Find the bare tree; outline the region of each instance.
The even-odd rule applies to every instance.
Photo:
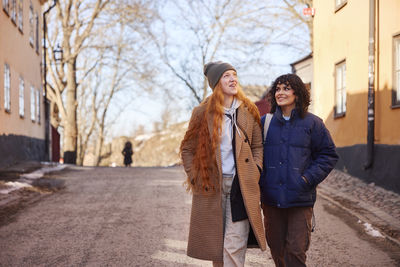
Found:
[[[149,23],[155,15],[149,7],[152,1],[127,1],[122,10],[120,6],[112,6],[110,13],[114,15],[118,14],[118,22],[112,27],[104,28],[95,36],[92,43],[96,43],[96,53],[93,58],[89,58],[89,62],[99,62],[93,66],[93,70],[88,76],[83,83],[79,91],[83,93],[90,89],[86,96],[81,101],[78,114],[80,114],[79,135],[85,137],[78,147],[79,155],[78,164],[83,163],[89,141],[93,148],[93,164],[98,166],[104,156],[104,144],[106,139],[110,139],[110,131],[120,115],[125,112],[132,98],[140,96],[142,92],[151,91],[153,76],[157,73],[155,68],[150,69],[149,64],[151,60],[145,48],[146,38],[140,30],[142,23]],[[86,110],[90,110],[89,114]]]
[[[64,135],[64,162],[82,164],[89,143],[91,139],[97,140],[95,161],[98,163],[107,129],[114,121],[106,118],[116,94],[127,86],[129,79],[131,87],[134,83],[136,88],[147,86],[144,81],[151,80],[152,75],[149,71],[146,61],[150,61],[147,54],[144,50],[145,39],[140,32],[141,24],[151,19],[153,14],[150,8],[152,0],[136,0],[132,1],[124,0],[109,1],[105,0],[88,1],[78,0],[70,0],[57,3],[57,14],[53,16],[50,25],[52,26],[49,32],[49,55],[47,59],[51,81],[48,88],[49,97],[55,108],[59,110],[60,122]],[[62,62],[56,64],[53,52],[55,46],[61,42],[64,56]],[[115,110],[121,109],[116,105]]]
[[[312,8],[313,4],[313,0],[283,0],[283,1],[286,5],[286,6],[283,11],[284,14],[289,15],[289,21],[292,21],[295,28],[296,27],[301,24],[306,25],[309,33],[309,45],[310,51],[313,51],[313,21],[311,16],[307,17],[302,14],[303,7],[304,8]]]
[[[49,20],[51,27],[49,31],[49,39],[48,56],[46,60],[51,80],[51,85],[47,88],[49,99],[57,105],[61,118],[61,125],[64,129],[64,137],[63,146],[65,163],[76,163],[77,141],[77,101],[78,75],[77,70],[78,58],[87,45],[86,41],[91,34],[96,21],[109,2],[109,0],[84,1],[82,0],[67,0],[65,1],[57,1],[56,7],[57,13]],[[61,64],[56,64],[53,52],[55,45],[61,43],[63,54],[63,58]]]
[[[248,1],[240,0],[205,0],[199,1],[191,0],[187,1],[177,0],[175,1],[165,1],[164,5],[160,5],[158,13],[162,16],[158,25],[150,27],[148,31],[152,39],[161,61],[167,69],[190,93],[197,103],[201,102],[209,92],[207,82],[202,72],[203,64],[215,60],[226,60],[243,69],[255,70],[260,73],[260,69],[269,69],[276,63],[271,62],[269,50],[277,46],[286,50],[290,49],[303,52],[310,47],[304,42],[309,37],[298,35],[293,39],[297,27],[310,22],[301,15],[301,6],[310,1],[304,0],[288,0],[284,2],[260,1],[252,2],[250,6]],[[307,24],[308,28],[312,30],[312,24]]]

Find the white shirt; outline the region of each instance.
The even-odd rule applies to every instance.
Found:
[[[223,118],[221,136],[221,140],[220,147],[221,153],[222,173],[234,176],[236,172],[235,167],[235,163],[233,151],[233,146],[232,142],[233,138],[233,125],[236,124],[236,109],[241,105],[241,101],[234,98],[234,101],[232,103],[231,108],[224,108],[225,114]],[[236,131],[240,134],[238,130]],[[229,116],[225,115],[228,114]]]

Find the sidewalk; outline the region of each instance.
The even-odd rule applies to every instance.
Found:
[[[318,195],[323,198],[338,206],[359,219],[360,222],[369,227],[377,228],[379,232],[375,234],[381,234],[386,238],[400,246],[400,195],[388,190],[382,188],[373,184],[368,184],[361,180],[343,172],[334,169],[330,174],[318,187]]]
[[[20,201],[28,202],[39,197],[40,195],[63,188],[63,181],[55,179],[44,179],[43,176],[47,173],[59,171],[68,166],[50,162],[46,162],[28,161],[26,162],[22,162],[11,166],[0,168],[0,210],[12,206],[19,206]]]

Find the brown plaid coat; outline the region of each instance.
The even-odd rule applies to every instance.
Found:
[[[257,166],[262,167],[263,157],[262,135],[260,126],[248,110],[242,104],[237,111],[237,122],[241,136],[235,130],[236,159],[237,169],[241,191],[251,227],[257,240],[258,245],[262,251],[266,249],[265,233],[263,226],[260,204],[260,197],[259,182],[260,174]],[[189,234],[187,253],[188,256],[205,260],[218,261],[223,261],[223,220],[221,200],[221,186],[219,190],[203,192],[193,191],[192,205]],[[182,144],[182,158],[185,171],[191,180],[196,174],[191,168],[194,151],[198,140],[189,140]],[[222,181],[221,160],[221,154],[219,146],[217,146],[216,157],[210,161],[211,179]],[[207,105],[200,105],[193,110],[192,117],[189,124],[189,129],[196,127],[195,121],[199,120],[199,116],[203,116]],[[212,133],[212,114],[208,114],[208,127],[211,137]]]

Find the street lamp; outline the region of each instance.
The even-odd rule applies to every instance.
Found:
[[[57,63],[61,62],[63,59],[63,51],[59,44],[57,44],[57,48],[53,50],[54,59],[56,62]]]

